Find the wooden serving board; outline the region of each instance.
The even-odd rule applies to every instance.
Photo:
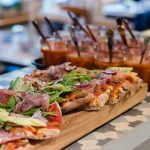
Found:
[[[89,112],[81,111],[73,113],[68,114],[63,116],[64,120],[64,124],[62,128],[62,130],[60,136],[54,139],[46,140],[36,145],[35,145],[33,149],[40,150],[58,150],[63,148],[70,144],[99,127],[128,110],[137,104],[144,100],[145,96],[146,98],[148,88],[147,84],[143,84],[142,88],[134,95],[130,98],[126,100],[120,101],[119,103],[112,105],[108,105],[104,106],[101,110],[97,111]]]

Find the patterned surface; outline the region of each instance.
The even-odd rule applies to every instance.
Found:
[[[98,150],[100,149],[105,145],[112,141],[112,140],[116,140],[123,135],[126,134],[131,131],[138,126],[144,122],[145,122],[150,119],[150,94],[148,94],[145,100],[140,104],[126,112],[117,118],[108,123],[89,134],[76,142],[65,149],[66,150],[73,150],[77,149],[86,150]]]
[[[147,140],[135,148],[133,149],[136,150],[149,150],[150,148],[150,139]]]
[[[146,98],[145,101],[126,112],[117,118],[99,128],[94,131],[71,145],[64,149],[67,150],[98,150],[102,148],[102,147],[106,145],[110,142],[114,140],[116,140],[125,134],[132,131],[135,128],[145,122],[149,120],[150,120],[150,93],[149,93]],[[23,76],[23,75],[31,72],[34,68],[35,67],[30,67],[19,71],[14,72],[0,76],[0,88],[7,87],[9,86],[9,82],[13,79],[14,79],[18,76]]]

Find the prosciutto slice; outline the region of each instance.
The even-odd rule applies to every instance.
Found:
[[[29,110],[33,107],[41,107],[46,111],[48,110],[49,106],[49,98],[48,94],[44,94],[38,93],[26,92],[28,93],[25,93],[23,97],[23,101],[19,102],[16,106],[16,111],[20,111],[25,112]]]
[[[14,91],[6,89],[0,89],[0,104],[7,104],[8,101],[11,96],[15,96],[16,94]]]
[[[55,66],[51,66],[49,67],[45,70],[36,70],[32,73],[31,77],[32,75],[32,78],[37,79],[43,82],[48,82],[52,81],[57,80],[63,77],[63,75],[67,73],[73,69],[75,69],[75,67],[71,67],[70,64],[71,63],[63,63],[65,64]]]
[[[21,135],[16,135],[12,133],[10,133],[2,129],[0,129],[0,144],[4,144],[4,143],[17,140],[25,138]]]
[[[68,63],[65,63],[60,65],[54,66],[49,66],[51,67],[47,68],[47,72],[49,76],[52,80],[56,80],[59,79],[65,74],[69,72],[74,69],[75,69],[75,66],[70,66],[70,65],[69,61]]]

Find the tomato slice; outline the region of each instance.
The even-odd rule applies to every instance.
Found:
[[[62,114],[61,109],[58,103],[56,102],[52,104],[49,109],[50,112],[54,112],[57,113],[57,116],[49,116],[50,121],[59,123],[60,124],[64,123],[63,122]]]

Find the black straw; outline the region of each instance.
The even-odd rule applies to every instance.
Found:
[[[148,45],[150,41],[150,37],[145,37],[144,40],[144,44],[143,48],[141,52],[141,55],[140,64],[142,64],[144,56],[148,48]]]
[[[110,29],[108,29],[106,34],[107,34],[108,43],[109,53],[109,63],[112,63],[112,58],[113,58],[112,54],[114,43],[113,36],[114,38],[114,32]]]
[[[32,21],[32,23],[35,28],[41,37],[42,37],[43,41],[44,41],[48,44],[47,45],[51,51],[51,48],[49,44],[49,43],[44,35],[40,29],[38,25],[38,21],[36,20],[34,21]]]
[[[46,37],[44,35],[41,31],[38,25],[38,21],[36,20],[34,21],[32,21],[32,23],[36,29],[37,31],[44,41],[46,41]]]
[[[88,25],[87,23],[86,26],[86,27],[89,33],[91,38],[92,38],[93,41],[97,43],[97,40],[92,31]]]
[[[123,22],[123,18],[122,17],[118,17],[116,20],[118,26],[121,26]]]
[[[81,56],[80,51],[79,45],[76,37],[75,30],[74,26],[70,26],[69,25],[68,30],[71,36],[73,42],[76,48],[78,56],[80,57]]]
[[[49,26],[53,34],[54,33],[55,33],[57,37],[61,40],[63,39],[61,37],[55,28],[53,26],[50,20],[51,19],[49,19],[46,17],[44,17],[45,20]]]
[[[128,20],[124,19],[123,18],[123,22],[126,28],[131,36],[133,40],[136,40],[135,36],[132,31],[129,24]]]
[[[73,16],[68,10],[68,14],[71,19],[72,19],[74,26],[79,26],[80,29],[83,30],[86,35],[89,36],[88,32],[85,30],[83,26],[82,26],[77,18],[78,17]]]

